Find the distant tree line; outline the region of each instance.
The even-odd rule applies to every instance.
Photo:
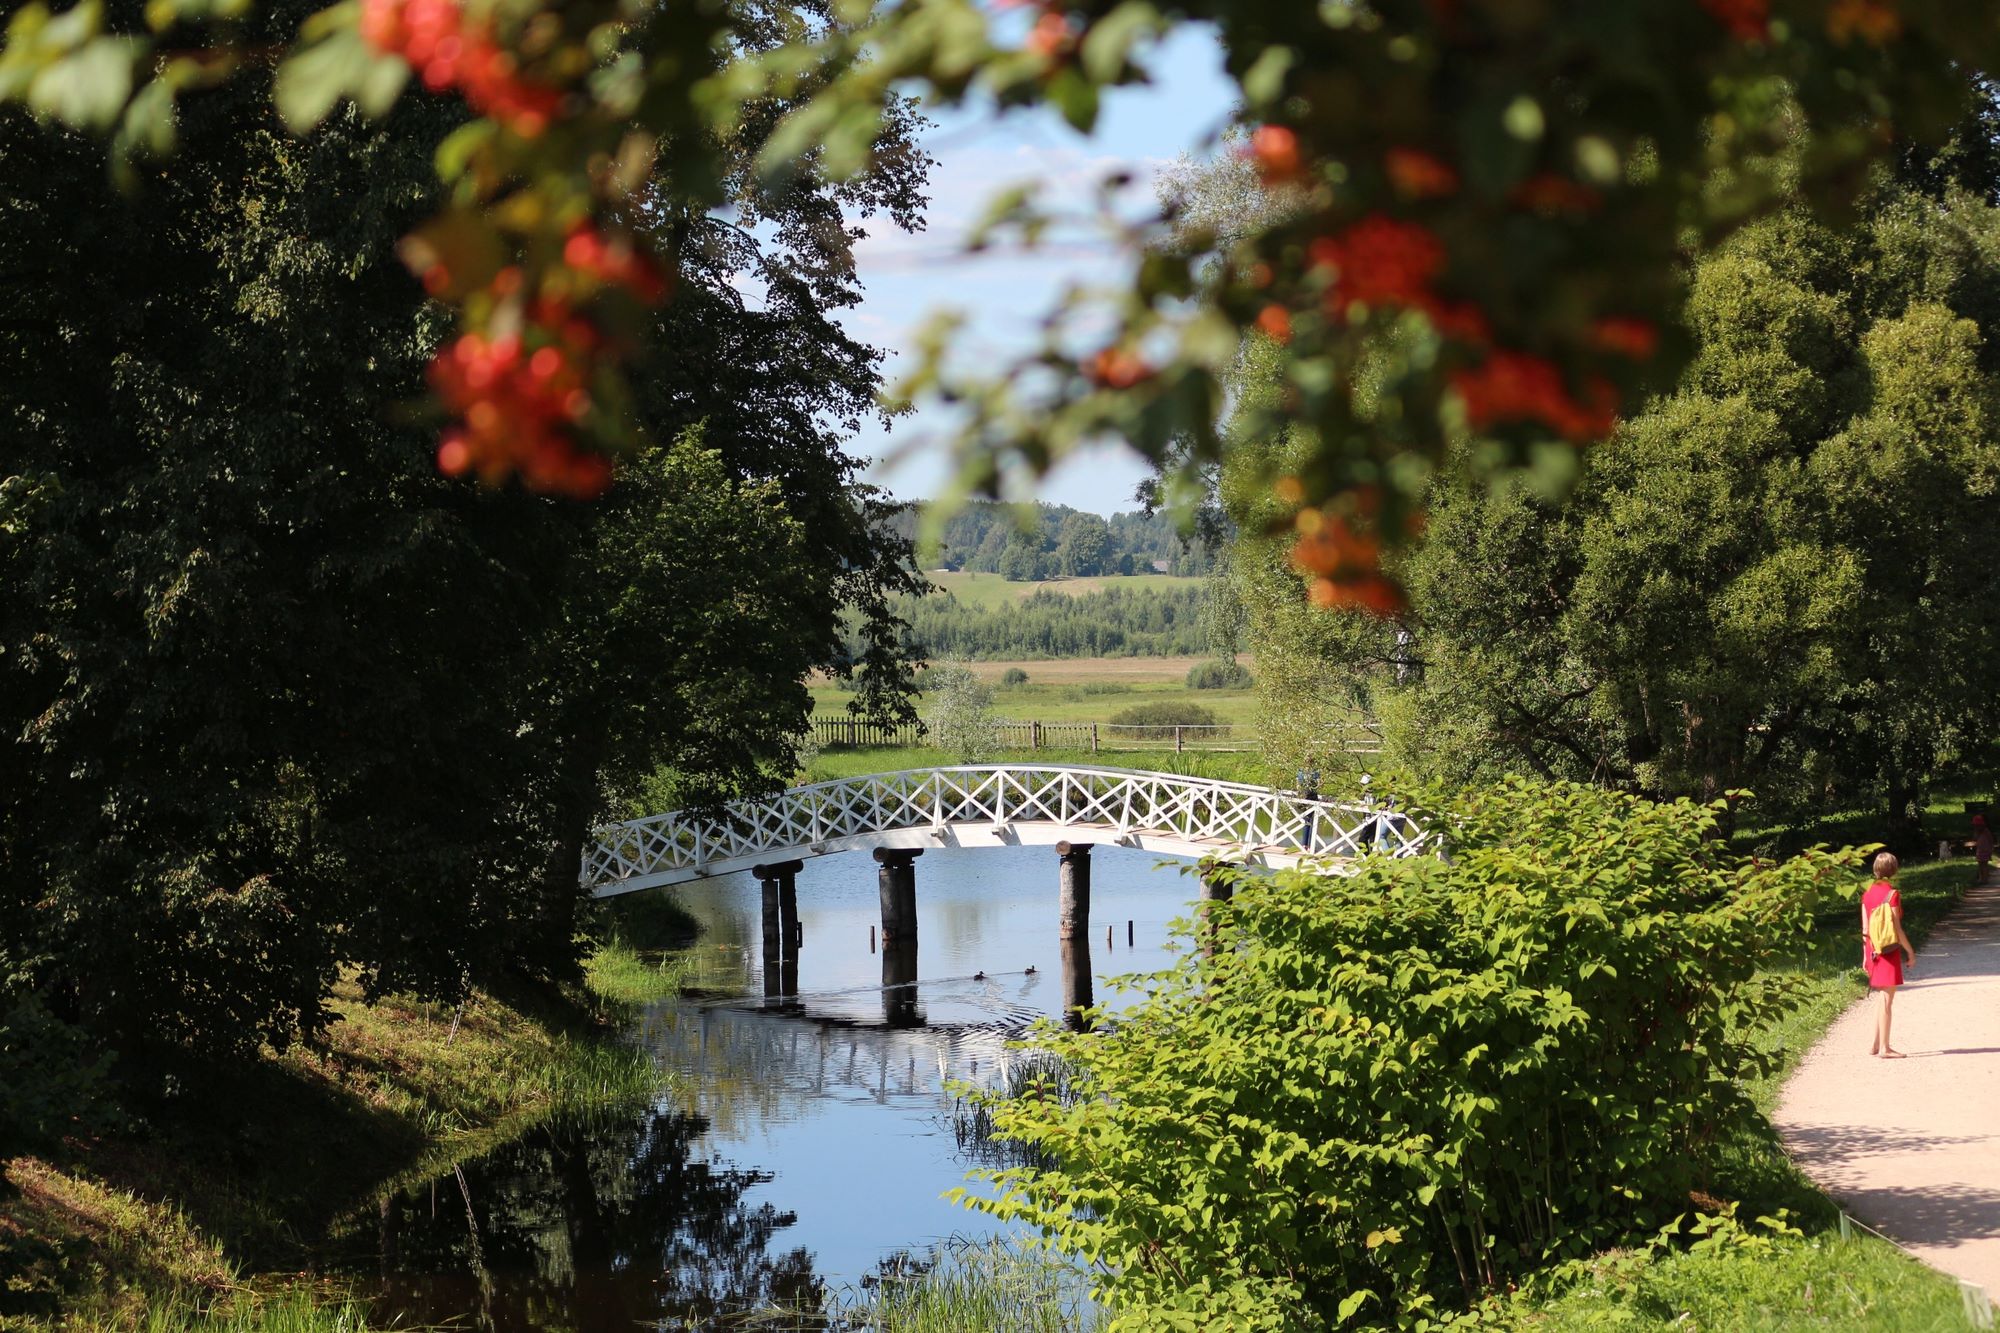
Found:
[[[943,591],[925,598],[898,598],[894,612],[909,623],[910,642],[917,652],[933,657],[982,659],[1189,655],[1209,651],[1212,634],[1204,611],[1207,592],[1202,584],[1192,583],[1179,587],[1110,588],[1076,597],[1049,589],[1037,590],[1025,599],[991,609],[970,605]]]
[[[1017,505],[972,501],[948,519],[940,539],[918,554],[925,567],[996,573],[1012,581],[1154,573],[1206,576],[1214,567],[1213,545],[1198,533],[1188,533],[1166,512],[1128,512],[1107,518],[1056,504]],[[914,540],[922,521],[913,511],[894,520],[898,535]]]

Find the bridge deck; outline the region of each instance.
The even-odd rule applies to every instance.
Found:
[[[1426,838],[1407,816],[1374,806],[1320,800],[1267,788],[1171,774],[1060,765],[995,765],[914,770],[832,781],[787,790],[769,799],[733,802],[714,814],[673,812],[605,827],[585,859],[581,881],[599,898],[743,870],[761,862],[789,860],[868,848],[987,847],[1082,842],[1131,847],[1170,856],[1209,857],[1281,869],[1309,856],[1336,864],[1367,851],[1407,856],[1422,851]]]

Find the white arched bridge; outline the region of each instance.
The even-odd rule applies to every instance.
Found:
[[[1093,844],[1127,847],[1169,855],[1283,869],[1309,857],[1336,862],[1370,852],[1406,857],[1427,850],[1427,838],[1408,816],[1380,806],[1331,801],[1260,787],[1171,774],[1088,767],[1003,765],[950,767],[879,774],[799,786],[769,798],[731,802],[713,813],[664,813],[603,827],[583,860],[582,884],[598,898],[850,850]]]

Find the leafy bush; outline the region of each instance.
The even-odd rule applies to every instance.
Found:
[[[1075,692],[1081,696],[1100,696],[1134,693],[1134,688],[1129,682],[1115,681],[1087,681],[1077,687]]]
[[[112,1059],[84,1031],[51,1015],[35,994],[11,996],[0,989],[0,1163],[26,1149],[42,1146],[78,1129],[95,1127],[107,1115],[101,1099]],[[7,1188],[0,1178],[0,1192]]]
[[[1252,686],[1253,678],[1248,668],[1235,661],[1211,661],[1198,664],[1190,668],[1186,676],[1186,683],[1189,688],[1198,690],[1211,689],[1245,689]]]
[[[990,756],[994,748],[994,730],[990,714],[991,692],[963,662],[942,662],[931,667],[925,693],[929,708],[924,720],[930,742],[963,763],[978,763]]]
[[[988,1171],[1000,1194],[970,1206],[1038,1226],[1059,1250],[1097,1262],[1122,1327],[1292,1329],[1426,1326],[1505,1288],[1516,1276],[1673,1223],[1697,1186],[1714,1192],[1709,1150],[1755,1115],[1738,1082],[1766,1062],[1745,1036],[1790,1006],[1796,983],[1755,973],[1808,923],[1817,887],[1854,880],[1823,850],[1781,863],[1735,859],[1716,841],[1716,810],[1684,802],[1663,806],[1583,786],[1513,782],[1427,818],[1450,835],[1451,860],[1365,858],[1352,876],[1238,874],[1234,902],[1210,906],[1218,948],[1141,982],[1148,996],[1108,1032],[1039,1034],[1075,1072],[1075,1102],[990,1096],[998,1132],[1053,1155],[1059,1166]]]
[[[1110,720],[1112,726],[1135,728],[1137,736],[1155,738],[1172,735],[1175,727],[1217,727],[1214,712],[1200,705],[1184,701],[1158,701],[1125,708],[1114,714]],[[1227,734],[1225,728],[1207,733],[1213,735]]]
[[[1002,686],[1006,688],[1012,688],[1024,685],[1029,681],[1029,675],[1024,669],[1017,667],[1010,667],[1002,674],[1001,681]]]

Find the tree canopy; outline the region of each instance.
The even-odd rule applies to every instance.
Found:
[[[1989,586],[2000,548],[1989,514],[2000,468],[1992,383],[2000,360],[1991,329],[2000,312],[2000,210],[1953,185],[1935,193],[1885,184],[1860,223],[1838,230],[1794,209],[1747,228],[1696,265],[1686,312],[1694,349],[1683,379],[1589,453],[1567,504],[1526,486],[1490,491],[1468,465],[1435,486],[1427,535],[1400,564],[1413,604],[1402,621],[1301,617],[1300,584],[1262,547],[1260,678],[1282,694],[1284,662],[1309,662],[1377,707],[1410,768],[1458,778],[1509,767],[1708,799],[1749,787],[1793,805],[1877,795],[1900,820],[1925,780],[1978,745],[2000,674],[1989,649],[2000,620]]]
[[[636,405],[647,429],[615,492],[593,503],[466,485],[438,475],[424,379],[451,319],[396,258],[397,242],[440,201],[431,160],[466,115],[450,103],[408,100],[379,122],[342,111],[306,140],[288,134],[254,81],[241,78],[182,100],[175,159],[120,189],[105,173],[101,147],[0,108],[0,384],[0,980],[0,1024],[41,1013],[133,1054],[165,1044],[224,1049],[315,1034],[335,974],[358,967],[368,987],[451,997],[479,978],[569,975],[579,952],[577,866],[590,826],[662,770],[690,803],[756,790],[790,778],[812,670],[859,675],[856,708],[880,717],[910,716],[895,599],[919,587],[883,501],[859,485],[841,442],[875,401],[877,354],[843,335],[829,312],[856,297],[846,231],[823,225],[859,188],[796,174],[781,191],[745,190],[770,227],[754,236],[688,209],[662,180],[647,217],[686,236],[678,300],[647,315],[633,363],[668,365]],[[867,178],[877,204],[907,219],[921,206],[924,161],[910,157]],[[731,282],[754,272],[769,299],[744,301]],[[720,349],[713,367],[691,365],[693,347]]]
[[[1162,39],[1184,24],[1212,23],[1242,97],[1236,120],[1265,191],[1286,204],[1223,227],[1103,219],[1134,259],[1129,277],[1053,311],[1044,346],[996,371],[953,371],[941,327],[904,389],[942,391],[966,407],[964,486],[990,489],[1015,463],[1037,472],[1107,433],[1197,468],[1223,451],[1224,388],[1243,329],[1265,330],[1284,390],[1254,406],[1258,436],[1297,431],[1292,465],[1263,478],[1321,602],[1393,610],[1402,595],[1380,562],[1407,539],[1450,440],[1469,432],[1480,473],[1566,477],[1569,447],[1600,440],[1643,390],[1672,382],[1689,347],[1673,327],[1688,239],[1713,243],[1789,198],[1834,211],[1853,204],[1874,165],[1938,142],[1974,102],[1972,76],[2000,62],[2000,20],[1982,0],[1651,0],[1583,7],[1477,0],[1333,1],[1302,18],[1285,0],[1099,0],[988,8],[978,3],[653,6],[634,0],[344,0],[301,23],[289,8],[239,0],[85,1],[59,13],[34,0],[14,12],[0,59],[0,95],[52,120],[109,130],[122,163],[173,147],[176,99],[279,57],[274,99],[295,131],[322,123],[346,102],[387,116],[413,78],[473,113],[436,156],[445,184],[405,239],[404,257],[460,318],[431,375],[453,422],[439,442],[439,465],[561,493],[594,494],[645,432],[632,387],[637,328],[685,279],[683,252],[649,225],[647,183],[662,175],[701,209],[740,205],[751,183],[832,177],[847,204],[875,203],[870,174],[914,152],[902,126],[911,89],[942,103],[1046,104],[1088,131],[1108,90],[1148,80]],[[1049,213],[1029,189],[995,200],[979,239],[1036,242]]]

